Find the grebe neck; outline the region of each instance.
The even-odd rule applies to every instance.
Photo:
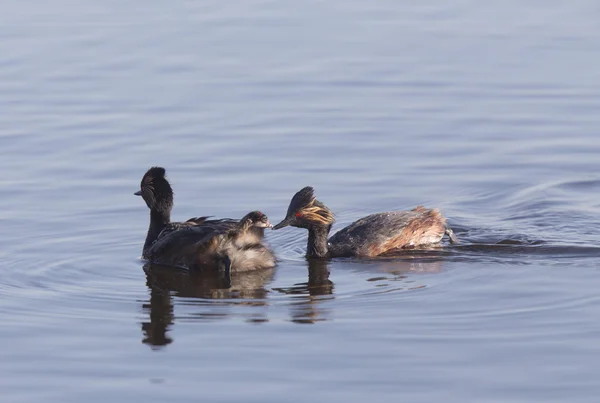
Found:
[[[327,244],[329,240],[327,240],[331,225],[324,226],[322,225],[314,225],[308,228],[308,236],[307,251],[306,256],[309,258],[325,258],[329,257],[329,253]]]
[[[150,222],[148,230],[147,235],[143,249],[144,253],[158,237],[160,233],[170,221],[170,214],[168,211],[167,213],[155,210],[150,210]]]

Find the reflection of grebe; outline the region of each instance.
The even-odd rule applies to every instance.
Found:
[[[228,279],[223,278],[219,273],[194,271],[147,263],[144,267],[146,278],[146,284],[150,292],[149,301],[143,303],[142,307],[149,319],[141,324],[144,336],[143,343],[156,347],[163,346],[173,342],[173,338],[168,334],[171,327],[178,319],[173,310],[177,309],[173,300],[174,296],[187,306],[196,305],[201,312],[195,312],[191,317],[195,320],[213,320],[227,317],[230,313],[218,308],[222,306],[236,306],[240,305],[257,307],[248,317],[248,321],[260,323],[268,321],[265,309],[259,308],[268,304],[267,299],[268,291],[265,287],[273,278],[275,269],[270,269],[241,273]],[[214,300],[209,302],[205,300]]]
[[[331,210],[315,198],[313,187],[305,187],[294,195],[290,203],[285,219],[272,229],[279,229],[289,225],[300,228],[305,228],[309,231],[307,250],[307,257],[323,258],[334,257],[372,257],[404,249],[438,244],[446,233],[449,237],[451,242],[457,242],[452,230],[446,226],[446,220],[437,209],[428,209],[421,206],[409,211],[397,211],[372,214],[357,221],[333,235],[328,241],[327,237],[334,221],[334,216]]]
[[[147,284],[150,288],[150,300],[142,305],[144,311],[148,311],[149,321],[141,323],[141,326],[144,337],[141,341],[154,347],[160,347],[172,343],[173,339],[166,334],[172,324],[174,319],[171,296],[168,290],[164,290],[160,288],[155,288],[151,287],[148,280]]]
[[[271,227],[266,216],[256,211],[249,213],[240,221],[229,219],[210,220],[205,217],[192,218],[185,222],[171,222],[170,217],[173,204],[173,191],[165,175],[165,169],[160,167],[152,167],[143,175],[139,191],[135,193],[143,198],[150,210],[150,222],[143,250],[143,258],[158,263],[191,268],[214,269],[228,271],[242,271],[272,267],[276,263],[272,253],[262,242],[264,235],[264,228]]]
[[[312,324],[321,321],[329,320],[329,311],[319,305],[324,301],[333,299],[334,283],[329,278],[329,273],[328,262],[323,260],[310,260],[308,270],[308,282],[296,284],[291,287],[279,288],[275,288],[274,291],[293,296],[292,309],[292,322],[302,324]]]

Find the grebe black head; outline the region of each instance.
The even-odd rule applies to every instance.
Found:
[[[141,181],[140,190],[134,193],[134,195],[140,196],[144,199],[149,209],[169,214],[173,206],[173,191],[168,181],[165,176],[165,169],[161,167],[151,167],[144,175]]]
[[[329,227],[333,224],[335,220],[333,212],[322,203],[316,200],[313,187],[307,186],[296,193],[291,200],[286,216],[281,222],[272,228],[275,230],[288,226],[292,226],[302,228],[310,228],[314,226],[318,226]]]

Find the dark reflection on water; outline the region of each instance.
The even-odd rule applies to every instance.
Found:
[[[273,290],[292,297],[290,304],[290,313],[292,322],[302,324],[312,324],[321,321],[327,320],[330,314],[329,310],[322,307],[322,301],[334,299],[334,284],[330,279],[329,262],[325,260],[310,260],[308,263],[308,281],[295,284],[289,287],[284,287],[274,288]]]
[[[143,342],[156,347],[170,344],[174,340],[166,334],[175,323],[177,316],[174,312],[174,298],[178,299],[181,304],[191,305],[201,310],[189,315],[196,320],[211,320],[227,318],[228,314],[221,310],[214,312],[215,305],[220,307],[229,305],[258,307],[267,305],[267,297],[268,291],[266,285],[273,280],[274,269],[241,273],[237,273],[230,278],[225,278],[218,273],[193,271],[147,263],[143,267],[146,277],[146,285],[150,292],[150,298],[148,302],[142,304],[143,311],[149,316],[149,322],[142,322],[142,330],[144,334]],[[268,321],[267,317],[249,317],[248,321],[260,323]]]
[[[291,323],[310,324],[331,320],[334,316],[332,305],[326,302],[335,299],[335,283],[330,279],[332,266],[338,270],[350,270],[370,274],[363,280],[374,284],[375,288],[359,291],[359,295],[373,295],[427,288],[426,284],[416,283],[412,275],[417,273],[428,274],[442,273],[447,262],[472,262],[494,261],[505,262],[509,258],[515,264],[525,264],[528,256],[543,255],[555,258],[600,257],[600,248],[574,245],[553,245],[541,240],[531,240],[517,235],[497,240],[471,241],[467,234],[475,232],[461,226],[457,232],[463,236],[459,245],[409,250],[392,255],[369,259],[345,259],[323,260],[315,259],[306,261],[307,281],[288,286],[269,289],[268,284],[274,280],[275,269],[236,274],[226,279],[216,273],[205,273],[146,263],[143,268],[146,276],[146,284],[150,292],[150,300],[142,306],[151,321],[142,323],[143,342],[153,346],[164,346],[174,341],[167,333],[177,320],[174,310],[174,297],[178,300],[178,305],[195,307],[195,311],[178,320],[211,321],[228,318],[233,313],[219,308],[230,306],[243,306],[256,307],[267,306],[273,302],[268,300],[269,293],[274,292],[291,297],[288,306]],[[266,313],[246,313],[245,321],[253,323],[270,322]]]
[[[219,300],[230,299],[234,303],[248,304],[240,300],[249,299],[259,301],[265,299],[268,291],[264,286],[272,280],[275,273],[274,269],[238,273],[230,278],[225,278],[217,273],[207,272],[191,271],[153,264],[146,264],[143,269],[146,274],[147,286],[152,289],[157,288],[171,291],[173,296],[184,298],[210,299]],[[261,305],[260,301],[255,304]]]
[[[150,285],[150,281],[147,282],[150,289],[150,298],[148,302],[142,304],[143,312],[149,316],[149,321],[142,322],[142,331],[144,335],[142,342],[156,347],[164,346],[172,343],[173,339],[166,334],[173,322],[173,308],[172,297],[168,289],[164,289]]]

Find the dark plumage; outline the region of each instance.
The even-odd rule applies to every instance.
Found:
[[[173,191],[165,175],[165,169],[160,167],[152,167],[143,176],[139,191],[134,194],[143,198],[150,210],[150,223],[143,249],[143,258],[155,263],[205,270],[222,270],[241,271],[274,266],[275,259],[272,253],[262,242],[264,235],[264,228],[271,227],[266,216],[261,212],[253,211],[240,220],[228,219],[208,219],[208,217],[199,217],[191,218],[184,222],[171,222],[170,217],[173,204]]]
[[[313,187],[305,187],[295,194],[290,203],[285,219],[273,228],[279,229],[289,225],[307,229],[309,233],[307,249],[307,257],[373,257],[399,250],[435,244],[439,243],[446,233],[452,242],[458,242],[450,228],[446,228],[446,220],[437,209],[428,209],[421,206],[409,211],[397,211],[373,214],[360,219],[339,231],[328,240],[327,238],[334,220],[334,216],[330,209],[316,199]]]
[[[262,237],[257,235],[254,229],[258,228],[263,229],[271,226],[266,216],[259,212],[251,212],[233,225],[230,220],[207,220],[201,225],[185,227],[160,237],[147,251],[148,259],[155,263],[204,270],[225,270],[233,272],[247,271],[257,269],[271,268],[275,266],[275,258],[273,254],[262,242]]]
[[[150,223],[143,249],[142,257],[148,259],[147,252],[150,246],[158,239],[174,231],[191,226],[197,226],[206,223],[209,217],[197,217],[191,218],[184,222],[171,222],[170,219],[173,206],[173,191],[170,184],[167,179],[165,169],[161,167],[151,167],[144,175],[140,184],[140,190],[133,194],[142,197],[150,210]],[[233,227],[238,222],[234,220],[229,220],[229,225]],[[228,220],[221,220],[225,223]]]

